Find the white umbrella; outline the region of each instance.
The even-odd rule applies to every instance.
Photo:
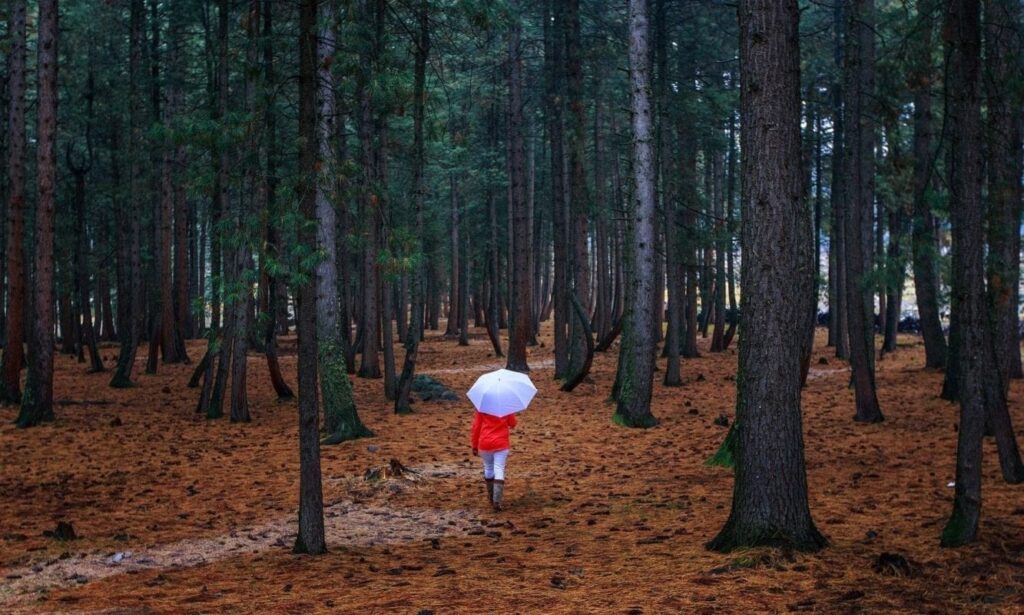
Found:
[[[537,392],[536,388],[527,375],[506,369],[501,369],[496,371],[487,373],[479,377],[467,394],[474,405],[480,412],[498,417],[502,417],[525,410]]]

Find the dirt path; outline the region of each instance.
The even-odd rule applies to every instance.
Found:
[[[147,570],[175,570],[197,566],[232,557],[254,554],[270,549],[290,549],[295,539],[296,517],[292,515],[212,538],[188,539],[141,549],[128,549],[114,553],[95,552],[40,562],[21,568],[0,570],[0,610],[11,609],[34,598],[40,592],[86,584],[100,579]],[[486,533],[489,521],[481,518],[473,511],[462,509],[404,508],[387,505],[386,494],[417,487],[420,482],[453,478],[470,473],[467,468],[441,464],[412,468],[415,473],[408,479],[386,480],[374,487],[386,500],[372,503],[343,499],[325,505],[325,530],[328,544],[334,547],[367,547],[435,540],[445,536]],[[362,480],[347,478],[334,480],[358,485]]]

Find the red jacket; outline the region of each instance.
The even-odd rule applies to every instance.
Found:
[[[491,452],[504,450],[510,447],[509,429],[516,426],[517,420],[514,414],[499,418],[476,411],[472,425],[471,440],[473,449],[483,451]]]

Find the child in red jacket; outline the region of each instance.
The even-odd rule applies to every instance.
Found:
[[[503,417],[497,417],[476,411],[472,426],[471,439],[473,454],[482,456],[484,467],[484,475],[489,501],[497,512],[503,509],[503,499],[505,468],[510,446],[509,430],[517,425],[517,420],[514,414]]]

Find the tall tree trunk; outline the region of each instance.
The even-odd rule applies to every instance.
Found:
[[[525,156],[523,129],[522,64],[520,38],[522,28],[518,0],[512,0],[510,7],[512,22],[508,43],[509,135],[510,202],[512,242],[508,249],[511,261],[510,305],[511,309],[507,369],[523,372],[529,372],[526,349],[531,333],[530,240],[530,222],[527,207]]]
[[[874,369],[873,285],[869,284],[873,251],[872,217],[874,197],[874,167],[875,125],[869,108],[874,92],[874,0],[849,0],[845,66],[845,149],[844,216],[848,328],[850,340],[850,358],[856,402],[855,420],[859,422],[879,422],[884,419],[877,400]]]
[[[0,368],[0,403],[9,404],[20,403],[22,395],[20,377],[24,363],[26,279],[24,240],[26,129],[25,122],[26,78],[26,0],[14,0],[10,7],[8,27],[10,41],[8,82],[9,98],[8,136],[9,140],[7,166],[9,195],[7,205],[5,253],[8,288],[7,294],[5,343]]]
[[[120,327],[121,341],[117,367],[110,383],[111,388],[130,388],[137,349],[140,342],[145,312],[142,289],[141,252],[141,224],[139,215],[129,215],[127,245],[127,292],[118,294],[119,306],[124,303],[125,315],[124,324]],[[143,170],[142,165],[143,130],[142,69],[143,8],[142,0],[131,0],[130,11],[129,90],[130,124],[129,199],[135,212],[141,211]]]
[[[294,399],[294,393],[283,377],[277,353],[277,331],[281,317],[279,313],[287,308],[280,300],[280,287],[284,286],[275,275],[268,271],[269,262],[279,260],[277,225],[278,221],[277,200],[277,166],[278,155],[276,114],[272,98],[268,94],[264,106],[265,153],[266,159],[265,184],[265,215],[266,220],[264,250],[260,261],[266,275],[259,291],[264,295],[266,307],[263,336],[264,350],[271,382],[280,401]],[[263,0],[263,47],[264,81],[268,87],[275,83],[275,76],[273,60],[273,0]]]
[[[931,58],[933,24],[925,4],[919,11],[919,35],[915,41],[915,59],[910,80],[914,87],[913,150],[914,162],[913,179],[912,262],[915,292],[926,358],[926,368],[945,368],[947,361],[947,345],[939,315],[939,290],[935,220],[930,204],[930,190],[933,160],[932,143],[932,85],[936,77]]]
[[[34,314],[29,340],[26,384],[17,421],[18,427],[29,427],[54,418],[53,401],[54,340],[53,333],[55,193],[56,173],[55,151],[57,124],[58,5],[57,0],[39,0],[37,56],[38,86],[37,105],[38,110],[37,147],[37,194],[34,241],[35,273],[32,286]]]
[[[731,514],[722,530],[707,546],[720,551],[764,545],[815,551],[827,543],[815,527],[809,511],[801,423],[800,376],[800,336],[792,335],[795,324],[807,324],[806,300],[813,285],[808,239],[811,221],[801,197],[800,144],[800,118],[799,13],[796,0],[741,0],[739,8],[741,91],[741,163],[743,179],[742,253],[759,255],[757,261],[742,259],[741,270],[743,337],[740,346],[736,420],[735,477]]]
[[[320,554],[326,552],[319,444],[319,418],[317,392],[318,366],[316,275],[309,275],[299,288],[299,312],[298,325],[299,347],[299,439],[300,465],[298,530],[293,551],[298,553]],[[299,174],[300,184],[297,191],[302,218],[311,223],[316,218],[317,152],[317,118],[316,103],[317,87],[316,70],[318,54],[316,33],[318,0],[303,0],[300,6],[298,43],[299,65],[299,131],[301,147],[299,155]],[[308,224],[300,226],[300,238],[305,245],[313,245],[316,241],[315,231]]]
[[[554,372],[555,378],[565,377],[568,368],[568,331],[569,305],[566,290],[569,281],[567,231],[567,202],[565,180],[565,156],[563,146],[563,114],[564,104],[563,89],[565,5],[561,0],[550,0],[550,5],[545,3],[546,14],[550,10],[551,19],[545,19],[546,116],[550,143],[553,243],[554,272],[553,277]]]
[[[379,273],[377,269],[377,252],[379,248],[379,231],[382,196],[377,185],[378,165],[374,140],[375,124],[373,116],[374,100],[369,84],[362,84],[359,90],[360,116],[358,124],[363,181],[362,219],[365,226],[365,243],[363,252],[361,329],[362,355],[358,376],[364,378],[381,378],[380,357],[380,319],[378,299]],[[371,79],[377,60],[375,52],[378,42],[372,34],[364,34],[365,40],[361,41],[360,68],[366,81]],[[367,25],[376,18],[370,8],[371,0],[360,0],[361,17]]]
[[[423,243],[424,215],[426,193],[425,178],[425,147],[424,132],[426,87],[425,89],[426,67],[431,43],[429,25],[430,9],[429,0],[420,0],[417,8],[418,28],[415,40],[415,54],[413,100],[413,144],[414,164],[413,168],[414,208],[414,252],[416,256],[412,273],[410,321],[405,338],[406,355],[397,388],[394,409],[397,415],[411,412],[411,390],[417,362],[423,322],[423,306],[425,298],[425,259]]]
[[[568,144],[571,182],[569,227],[572,268],[572,285],[565,287],[574,289],[582,305],[588,309],[591,304],[590,273],[588,250],[588,216],[590,207],[585,168],[585,118],[581,42],[580,0],[565,0],[565,66],[567,74],[567,96],[570,113],[570,128]],[[581,342],[571,340],[572,344],[577,345]],[[578,347],[570,352],[578,352]]]
[[[173,264],[173,294],[170,317],[173,323],[174,358],[186,363],[190,362],[185,343],[192,333],[192,315],[189,288],[189,231],[191,224],[189,208],[184,182],[175,182],[173,188],[174,211],[173,236],[174,245]],[[168,109],[171,117],[180,112],[184,82],[183,62],[181,56],[186,12],[170,9],[168,42],[170,70]],[[173,149],[170,165],[174,173],[184,173],[186,147],[181,143],[172,145]]]
[[[1021,109],[1024,104],[1019,82],[1023,77],[1021,55],[1024,50],[1020,43],[1020,5],[1015,0],[987,0],[985,6],[985,88],[988,111],[987,133],[988,153],[988,250],[987,277],[997,364],[1005,393],[1009,391],[1009,379],[1022,377],[1018,320],[1020,265],[1021,179],[1022,173],[1021,144]]]
[[[844,12],[848,0],[833,3],[834,62],[837,77],[832,84],[832,122],[833,128],[830,197],[832,220],[832,235],[830,239],[830,281],[834,276],[834,296],[830,298],[830,335],[835,347],[835,357],[842,359],[850,359],[848,316],[848,285],[846,222],[846,156],[846,124],[844,116],[844,96],[842,76],[845,69],[845,46],[846,30]]]
[[[654,219],[656,212],[654,153],[654,128],[652,115],[649,58],[649,22],[646,0],[629,0],[629,51],[633,169],[633,205],[629,214],[631,262],[632,273],[626,318],[623,328],[615,420],[621,424],[632,427],[651,427],[658,422],[650,410],[655,353],[649,301],[652,296],[654,282],[655,236]]]
[[[337,52],[337,34],[340,24],[335,5],[332,0],[321,4],[321,29],[318,40],[318,83],[319,92],[317,181],[316,190],[317,247],[323,256],[316,266],[318,363],[320,378],[320,390],[325,430],[329,435],[325,443],[335,443],[373,435],[359,419],[345,360],[344,347],[338,321],[339,295],[337,261],[337,230],[336,209],[342,207],[343,194],[338,183],[339,168],[337,153],[333,145],[338,129],[334,124],[341,118],[336,97],[336,86],[332,69],[334,56]]]
[[[1001,420],[1007,428],[1009,421],[998,369],[985,289],[985,278],[982,193],[983,166],[981,152],[982,133],[980,88],[979,84],[981,43],[980,4],[977,0],[954,0],[946,6],[947,58],[947,120],[951,129],[949,179],[953,250],[952,302],[958,325],[958,338],[955,350],[958,354],[960,413],[953,512],[942,534],[942,546],[959,546],[973,541],[977,534],[981,509],[981,480],[982,442],[987,413],[993,421]]]

